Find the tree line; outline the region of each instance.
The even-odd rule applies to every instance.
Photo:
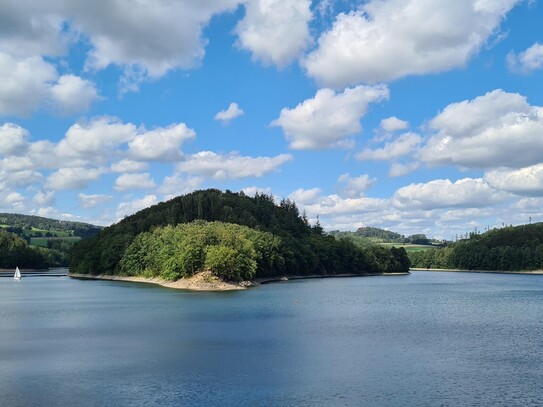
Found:
[[[543,269],[543,223],[536,223],[527,225],[511,226],[500,229],[494,229],[482,234],[472,233],[469,238],[451,244],[444,248],[409,253],[409,258],[413,267],[428,268],[448,268],[472,270],[501,270],[506,271]]]
[[[102,227],[80,222],[66,221],[62,221],[38,216],[6,213],[0,213],[0,224],[4,226],[8,231],[23,237],[25,230],[29,231],[33,228],[51,232],[56,231],[71,231],[74,236],[78,236],[83,238],[92,236],[100,231]]]
[[[430,245],[435,243],[423,234],[416,234],[406,237],[398,233],[387,230],[374,227],[361,227],[354,232],[346,231],[332,231],[329,233],[337,238],[348,238],[357,244],[364,245],[370,242],[397,243],[407,244]]]
[[[319,224],[311,226],[305,216],[301,215],[295,203],[285,198],[277,204],[272,196],[260,193],[252,197],[246,196],[243,192],[237,193],[210,189],[195,192],[158,204],[127,217],[118,223],[104,229],[98,234],[75,244],[70,253],[70,268],[74,273],[113,274],[129,273],[132,268],[138,272],[144,267],[156,273],[173,272],[172,276],[183,275],[188,270],[179,265],[184,264],[183,244],[171,247],[163,237],[168,235],[175,241],[194,241],[189,237],[198,230],[206,228],[203,223],[196,223],[195,230],[182,227],[175,229],[179,224],[189,224],[196,220],[211,222],[223,222],[220,226],[212,226],[228,235],[233,233],[246,238],[257,253],[255,258],[248,249],[242,257],[256,262],[255,277],[263,277],[284,275],[337,274],[350,273],[363,274],[401,272],[408,271],[410,262],[404,249],[387,249],[377,246],[359,247],[347,239],[338,240],[324,233]],[[146,244],[160,246],[161,259],[171,258],[169,267],[158,266],[138,256],[149,248]],[[214,248],[211,258],[236,257],[235,253],[223,248]],[[241,232],[223,224],[233,224],[247,227],[255,232]],[[207,262],[207,257],[199,257],[199,264]],[[239,275],[225,276],[225,278],[238,279]],[[221,245],[232,250],[230,245]]]
[[[38,269],[52,267],[67,265],[67,255],[59,251],[43,248],[29,246],[27,242],[16,235],[0,229],[0,268],[14,268],[18,266],[24,268],[34,268]]]

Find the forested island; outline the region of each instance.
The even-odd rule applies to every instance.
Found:
[[[127,217],[118,223],[104,229],[96,235],[75,244],[70,255],[70,272],[80,274],[106,274],[111,275],[157,277],[170,280],[191,276],[200,271],[207,270],[225,280],[238,281],[265,277],[352,274],[363,275],[397,273],[407,273],[409,269],[409,260],[403,248],[385,248],[378,245],[358,246],[348,239],[338,239],[325,233],[319,224],[310,225],[306,217],[300,213],[295,203],[286,198],[277,204],[272,196],[260,193],[251,198],[242,193],[210,189],[193,192],[153,206]]]
[[[466,270],[529,271],[543,269],[543,223],[535,223],[526,225],[505,227],[500,229],[494,229],[481,234],[473,233],[467,238],[451,244],[443,248],[408,253],[413,268],[459,269]]]

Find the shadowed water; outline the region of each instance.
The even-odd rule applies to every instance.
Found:
[[[0,279],[0,393],[3,406],[192,406],[221,405],[244,406],[472,406],[543,406],[543,276],[501,275],[416,272],[409,276],[325,279],[270,284],[242,292],[218,293],[185,292],[134,283],[74,280],[67,278]]]

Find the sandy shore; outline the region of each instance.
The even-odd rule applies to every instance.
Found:
[[[233,282],[226,282],[218,278],[208,271],[198,273],[190,278],[184,278],[173,282],[158,278],[150,278],[135,276],[130,277],[109,275],[94,275],[71,273],[68,274],[69,277],[79,279],[91,279],[121,281],[135,282],[159,285],[165,287],[184,290],[207,291],[224,291],[241,290],[260,285],[275,282],[302,279],[329,278],[354,277],[381,276],[402,276],[409,275],[409,273],[365,274],[367,275],[353,274],[323,275],[291,276],[274,277],[257,279],[253,281]]]
[[[455,272],[474,273],[478,273],[501,274],[513,274],[534,275],[543,275],[543,270],[521,271],[511,271],[489,270],[472,270],[450,269],[437,269],[415,268],[410,268],[411,271],[421,271],[444,272]]]
[[[69,277],[79,279],[93,279],[106,280],[123,281],[143,283],[153,284],[175,289],[201,291],[224,291],[241,290],[253,285],[255,283],[247,282],[242,282],[238,283],[232,282],[226,282],[218,278],[208,271],[204,271],[196,274],[189,278],[185,278],[175,281],[169,281],[159,278],[149,278],[137,276],[129,276],[131,277],[108,275],[93,275],[69,273]]]

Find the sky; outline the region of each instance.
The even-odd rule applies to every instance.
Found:
[[[543,221],[543,5],[541,0],[132,0],[0,0],[0,211],[109,225],[141,209],[199,189],[214,188],[253,195],[258,192],[293,200],[314,224],[318,220],[325,230],[353,230],[365,226],[379,227],[408,235],[423,233],[434,238],[452,240],[467,233],[497,227]]]

